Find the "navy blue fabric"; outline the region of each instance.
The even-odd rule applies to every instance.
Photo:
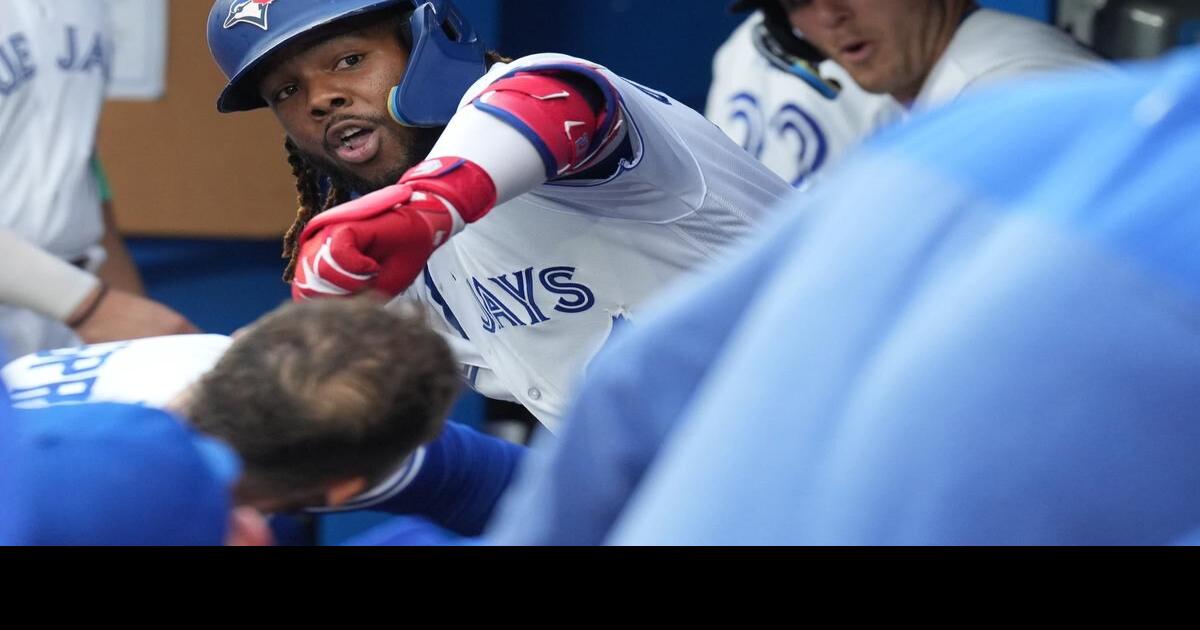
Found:
[[[409,486],[395,497],[370,509],[395,514],[419,514],[457,534],[471,536],[481,533],[524,454],[525,448],[487,435],[449,421],[436,441],[427,445],[425,458],[420,470]]]
[[[435,524],[419,517],[409,516],[399,516],[342,543],[345,546],[449,546],[474,544],[476,539],[459,537],[440,528]]]

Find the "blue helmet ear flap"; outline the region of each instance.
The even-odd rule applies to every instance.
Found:
[[[412,46],[406,70],[399,84],[392,89],[389,96],[389,111],[394,119],[403,125],[415,127],[433,127],[444,126],[456,112],[459,102],[470,86],[486,74],[486,47],[469,23],[448,0],[430,0],[418,6],[410,19]]]

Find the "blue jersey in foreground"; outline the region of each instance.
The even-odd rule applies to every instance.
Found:
[[[720,357],[606,540],[621,544],[1168,544],[1199,524],[1200,432],[1200,247],[1200,55],[1193,52],[1124,79],[1052,78],[966,103],[880,141],[837,177],[793,225],[790,245],[778,248],[771,271],[758,277],[756,294],[731,321],[736,339]]]
[[[1200,454],[1200,247],[1200,52],[1192,51],[1119,77],[1050,77],[975,97],[886,135],[849,160],[810,196],[794,197],[792,217],[772,228],[770,236],[712,275],[673,293],[597,358],[556,442],[535,447],[485,539],[498,544],[1154,544],[1175,542],[1200,525],[1200,504],[1194,500]],[[439,542],[409,522],[389,542]]]

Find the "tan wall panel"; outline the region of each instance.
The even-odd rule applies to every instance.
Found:
[[[205,27],[210,3],[203,0],[171,0],[167,91],[163,100],[148,102],[109,101],[102,117],[99,135],[99,152],[114,189],[114,201],[119,227],[128,234],[201,237],[278,237],[288,228],[295,213],[295,187],[282,145],[283,134],[272,115],[264,109],[249,113],[217,114],[214,101],[225,81],[207,50]]]

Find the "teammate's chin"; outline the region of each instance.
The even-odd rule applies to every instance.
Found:
[[[425,158],[441,134],[442,129],[408,128],[396,128],[389,125],[377,125],[372,132],[375,136],[369,140],[376,146],[368,146],[368,152],[350,151],[324,143],[322,155],[305,154],[305,158],[324,172],[331,175],[353,191],[361,194],[374,191],[397,182],[405,172]]]

